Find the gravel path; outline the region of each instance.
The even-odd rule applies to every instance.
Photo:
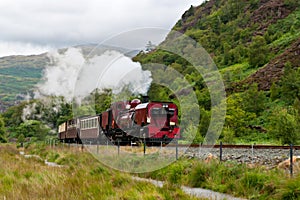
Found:
[[[215,191],[199,188],[192,188],[184,186],[181,186],[181,188],[186,194],[197,197],[201,198],[205,198],[213,200],[245,200],[241,198],[239,198],[233,197],[233,196],[217,192],[213,192]],[[164,183],[163,181],[159,181],[151,179],[142,178],[138,177],[132,177],[134,180],[141,181],[149,182],[158,187],[163,187]]]

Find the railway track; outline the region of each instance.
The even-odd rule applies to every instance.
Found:
[[[223,143],[222,148],[239,149],[253,149],[251,148],[258,149],[290,149],[290,146],[271,145],[236,145],[228,144],[224,144]],[[220,148],[221,145],[204,145],[194,144],[190,145],[178,144],[178,147],[183,147],[200,148],[198,147],[207,148]],[[293,146],[293,149],[298,150],[300,150],[300,146]],[[176,147],[176,145],[174,144],[169,144],[168,146],[172,147]]]
[[[231,149],[284,149],[290,149],[290,146],[284,145],[255,145],[257,144],[251,145],[241,145],[227,144],[223,144],[222,143],[222,148]],[[200,148],[198,147],[207,148],[220,148],[221,146],[220,144],[213,145],[209,145],[191,144],[177,144],[171,143],[167,145],[162,143],[162,147],[175,147],[177,146],[179,148]],[[295,150],[300,150],[300,146],[298,145],[296,145],[291,147]],[[83,145],[98,145],[95,143],[87,143]],[[71,146],[79,145],[81,144],[78,144],[72,143]],[[109,143],[109,145],[117,146],[117,144],[115,144]],[[119,145],[122,146],[131,146],[128,144],[126,145]],[[108,144],[99,144],[100,146],[104,145],[104,146]],[[155,146],[161,146],[160,144],[156,144],[158,145],[154,145]],[[134,146],[139,146],[134,143],[133,147]],[[65,145],[68,145],[68,143],[65,143]],[[147,144],[148,147],[153,145],[148,145]]]

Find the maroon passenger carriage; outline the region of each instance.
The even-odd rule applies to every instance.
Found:
[[[99,123],[100,123],[100,116],[87,116],[78,119],[79,121],[79,137],[82,142],[87,143],[93,143],[99,141],[102,133]]]
[[[77,122],[78,124],[78,119],[71,119],[59,125],[58,130],[58,137],[60,141],[68,142],[70,143],[74,142],[78,142],[78,129]]]

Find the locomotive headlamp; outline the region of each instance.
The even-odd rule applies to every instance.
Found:
[[[170,126],[175,126],[176,124],[176,123],[171,121],[170,124]]]
[[[147,123],[151,123],[151,118],[147,117]]]

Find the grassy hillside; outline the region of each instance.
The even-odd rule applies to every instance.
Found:
[[[227,95],[227,111],[225,125],[220,140],[230,143],[250,143],[254,142],[263,143],[299,143],[300,137],[299,115],[300,111],[299,101],[300,97],[300,7],[299,0],[253,0],[249,1],[243,0],[210,0],[197,7],[191,6],[172,29],[188,36],[202,46],[212,58],[222,75]],[[183,53],[188,52],[195,47],[190,44],[178,42],[175,34],[170,33],[164,42],[155,50],[146,54],[141,53],[133,59],[145,63],[159,63],[175,69],[191,84],[197,96],[201,117],[198,129],[199,135],[195,142],[202,142],[210,121],[209,117],[211,113],[211,100],[207,86],[203,78],[192,65],[192,64],[177,54],[164,50],[164,44],[172,44]],[[152,84],[149,92],[150,98],[155,99],[174,100],[174,92],[156,84]],[[145,69],[151,70],[148,64]],[[160,74],[168,73],[165,71]]]
[[[46,65],[48,61],[46,54],[41,55],[25,56],[9,56],[0,58],[0,111],[9,106],[14,104],[16,100],[17,101],[22,99],[21,95],[23,95],[32,90],[35,84],[39,82],[41,78],[43,69]]]

